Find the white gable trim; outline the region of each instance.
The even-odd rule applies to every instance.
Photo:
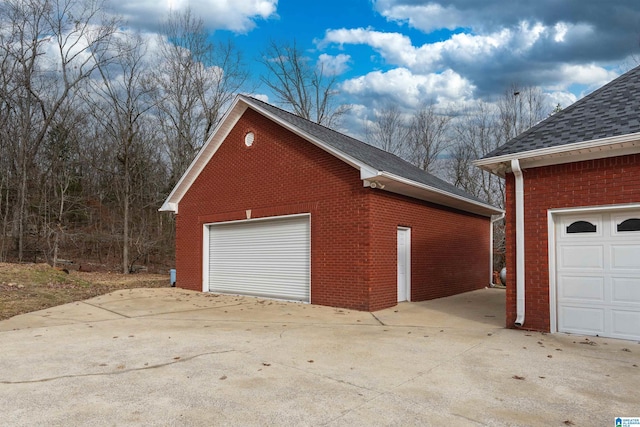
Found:
[[[623,135],[581,142],[554,147],[545,148],[483,159],[475,160],[474,165],[497,175],[503,176],[508,171],[511,160],[518,159],[522,168],[530,168],[604,158],[640,153],[640,132]]]
[[[240,104],[238,96],[227,112],[187,169],[165,201],[159,211],[164,211],[178,213],[179,203],[190,187],[214,155],[247,108],[247,104]]]

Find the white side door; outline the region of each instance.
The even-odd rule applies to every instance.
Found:
[[[411,237],[410,228],[398,227],[397,232],[397,294],[398,302],[405,301],[410,301],[411,275],[411,262],[410,257]]]

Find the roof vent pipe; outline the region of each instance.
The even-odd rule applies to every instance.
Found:
[[[511,168],[514,174],[515,180],[515,191],[516,239],[516,315],[515,326],[519,327],[523,326],[525,319],[525,256],[524,233],[524,194],[523,177],[518,158],[511,160]]]

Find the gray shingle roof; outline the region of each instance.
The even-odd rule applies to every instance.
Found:
[[[588,141],[640,132],[640,66],[626,73],[568,107],[548,118],[484,156],[483,159],[575,143]]]
[[[255,104],[306,133],[352,158],[378,170],[390,173],[470,200],[483,203],[485,202],[466,192],[434,176],[411,164],[395,155],[331,129],[305,119],[252,97],[241,95],[249,104]]]

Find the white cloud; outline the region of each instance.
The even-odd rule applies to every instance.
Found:
[[[407,36],[397,33],[391,33],[376,31],[368,28],[327,30],[323,39],[315,42],[320,49],[332,44],[336,44],[342,47],[346,44],[357,44],[368,45],[377,50],[387,61],[398,65],[411,66],[415,64],[416,60],[416,49],[412,44],[411,39]]]
[[[110,4],[111,11],[124,17],[129,25],[134,27],[155,28],[166,18],[169,11],[181,11],[190,6],[193,15],[202,19],[207,27],[213,29],[224,29],[240,33],[246,33],[253,29],[256,25],[255,21],[259,19],[266,19],[276,14],[278,0],[165,0],[158,1],[148,0],[112,0]]]
[[[350,55],[343,54],[339,54],[335,56],[330,55],[322,53],[319,57],[318,61],[320,66],[322,66],[324,74],[333,76],[342,74],[344,72],[349,68],[348,64],[351,59]]]
[[[247,94],[257,99],[266,103],[269,103],[269,96],[265,94],[258,93],[256,94]]]
[[[568,25],[563,22],[559,22],[555,24],[554,29],[555,33],[554,37],[554,41],[560,43],[565,41],[565,37],[569,29]]]
[[[560,67],[561,74],[566,78],[567,82],[599,87],[603,85],[617,77],[617,73],[595,65],[594,64],[580,65],[571,65],[565,64]]]
[[[414,5],[406,5],[398,4],[393,0],[379,0],[374,2],[376,8],[382,16],[391,21],[406,22],[412,27],[417,28],[428,33],[435,30],[443,28],[452,30],[462,26],[465,21],[465,16],[458,10],[451,6],[444,7],[436,3],[430,2],[426,4]]]
[[[555,92],[550,92],[546,94],[546,98],[552,109],[559,105],[563,109],[569,106],[577,101],[579,99],[573,93],[564,91],[553,91]]]
[[[341,90],[352,96],[391,99],[403,106],[410,108],[414,108],[427,101],[435,101],[439,103],[444,103],[460,101],[469,98],[473,92],[473,87],[470,82],[451,70],[447,70],[440,74],[428,74],[424,75],[416,74],[405,68],[398,68],[385,72],[375,71],[362,76],[343,82]]]
[[[589,92],[604,85],[619,76],[615,71],[609,70],[594,64],[573,65],[571,64],[562,64],[557,67],[549,70],[543,74],[550,81],[554,83],[547,85],[543,88],[552,91],[560,91],[567,90],[571,85],[576,84],[586,86]]]
[[[479,69],[485,64],[499,62],[507,64],[515,58],[525,58],[532,53],[537,44],[550,40],[563,40],[574,30],[582,32],[586,29],[581,26],[572,26],[565,24],[561,26],[549,27],[542,24],[523,21],[515,28],[504,28],[488,34],[475,34],[461,33],[455,34],[445,41],[429,43],[416,47],[408,36],[398,33],[387,33],[364,28],[327,30],[323,39],[315,42],[320,49],[330,45],[337,45],[341,48],[348,44],[357,44],[370,46],[389,64],[408,68],[416,72],[434,72],[456,66],[472,66]]]

